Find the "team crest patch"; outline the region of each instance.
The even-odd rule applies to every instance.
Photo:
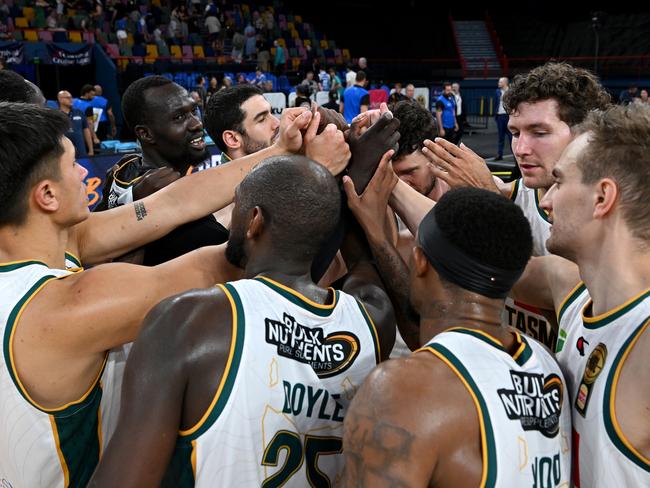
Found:
[[[583,377],[576,396],[575,405],[576,409],[584,418],[588,407],[594,383],[600,374],[605,365],[607,357],[607,349],[604,343],[599,343],[591,353],[587,360]]]
[[[519,420],[523,429],[527,431],[533,430],[538,431],[547,438],[554,438],[559,433],[560,417],[563,401],[563,385],[561,379],[553,373],[545,378],[543,374],[526,373],[510,370],[511,378],[514,389],[501,389],[497,390],[509,420]]]
[[[290,314],[284,313],[282,321],[277,321],[269,318],[265,318],[266,342],[277,347],[277,352],[280,356],[295,360],[310,365],[318,377],[325,378],[335,375],[344,371],[352,365],[360,351],[360,343],[357,336],[347,331],[339,331],[333,332],[326,336],[322,328],[310,328],[300,324]]]

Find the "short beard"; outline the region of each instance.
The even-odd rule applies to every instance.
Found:
[[[247,257],[244,246],[244,235],[235,231],[235,229],[231,229],[231,230],[225,253],[226,258],[228,262],[237,267],[244,269],[247,262]]]
[[[269,142],[262,142],[251,139],[245,132],[242,133],[243,139],[243,144],[242,148],[246,155],[253,154],[262,150],[268,147],[272,144]]]

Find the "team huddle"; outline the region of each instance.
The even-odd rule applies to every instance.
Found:
[[[492,176],[484,161],[469,148],[435,137],[432,113],[410,100],[362,113],[348,126],[340,114],[319,107],[286,109],[278,120],[258,88],[238,85],[213,94],[205,110],[205,128],[187,91],[164,77],[150,76],[131,83],[122,100],[124,118],[140,142],[141,154],[126,157],[109,171],[101,205],[90,213],[84,182],[87,171],[76,162],[65,114],[43,107],[39,88],[20,79],[0,104],[0,310],[3,344],[0,354],[0,487],[294,486],[434,487],[650,487],[650,380],[645,363],[650,337],[650,108],[637,104],[615,107],[595,76],[585,70],[552,61],[516,78],[502,98],[522,178],[508,184]],[[220,164],[212,164],[205,147],[204,128],[222,151]]]

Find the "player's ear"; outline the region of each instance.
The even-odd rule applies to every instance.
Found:
[[[423,277],[427,275],[428,269],[428,261],[422,249],[418,246],[414,246],[412,251],[413,259],[413,264],[415,273],[417,277]]]
[[[222,133],[222,138],[227,147],[231,149],[237,149],[241,147],[242,141],[241,135],[237,131],[227,130]]]
[[[152,132],[147,126],[143,125],[136,125],[134,129],[134,133],[135,133],[138,140],[150,144],[155,144],[155,138]]]
[[[249,221],[246,236],[249,239],[254,239],[258,237],[263,233],[265,224],[264,217],[262,210],[259,206],[255,206],[251,211],[251,217]]]
[[[33,201],[38,208],[45,212],[50,213],[56,212],[60,206],[58,189],[52,180],[45,179],[36,184],[32,191],[32,195]]]

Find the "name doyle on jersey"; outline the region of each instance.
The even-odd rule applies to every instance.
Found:
[[[359,353],[360,349],[359,339],[352,333],[345,331],[339,331],[333,332],[326,336],[322,328],[312,328],[300,324],[290,315],[285,312],[281,321],[265,318],[266,342],[277,347],[277,353],[281,356],[310,365],[318,377],[325,378],[343,372],[352,365]]]
[[[510,374],[514,389],[501,389],[497,390],[509,420],[519,419],[523,429],[527,431],[536,430],[546,437],[551,438],[558,434],[563,398],[563,387],[561,379],[555,373],[544,378],[543,374],[528,373],[510,370]]]

